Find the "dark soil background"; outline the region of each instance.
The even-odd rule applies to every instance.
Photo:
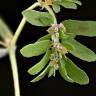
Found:
[[[22,32],[22,36],[21,34],[18,41],[17,57],[18,61],[18,64],[19,76],[20,80],[21,96],[96,96],[96,62],[88,63],[81,60],[70,55],[70,58],[81,68],[87,73],[90,79],[90,83],[88,85],[82,86],[81,86],[77,84],[72,84],[65,81],[64,81],[58,73],[57,71],[56,78],[52,78],[54,77],[48,79],[47,76],[42,80],[36,83],[30,83],[30,79],[31,81],[33,78],[33,76],[29,75],[27,72],[28,69],[33,65],[39,61],[42,57],[42,56],[30,58],[23,58],[19,51],[24,45],[34,42],[40,37],[46,34],[46,28],[33,26],[28,23],[27,23]],[[37,0],[0,0],[0,16],[2,16],[5,20],[12,30],[14,33],[22,17],[21,12],[29,6],[34,2]],[[60,22],[65,19],[70,19],[89,20],[95,20],[96,22],[96,0],[81,0],[83,4],[83,6],[79,7],[78,5],[78,10],[70,10],[62,8],[61,12],[60,13],[56,15],[58,19],[58,22]],[[8,56],[6,56],[6,57],[0,60],[0,96],[14,96],[14,91],[12,75],[11,68],[8,58]],[[87,46],[95,52],[96,52],[96,37],[93,38],[78,36],[75,38],[83,44]]]

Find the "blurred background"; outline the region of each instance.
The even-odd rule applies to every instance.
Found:
[[[59,74],[58,71],[55,78],[53,77],[52,77],[48,79],[47,76],[42,80],[36,83],[30,83],[30,79],[31,80],[35,77],[30,75],[27,72],[28,69],[36,63],[42,58],[42,56],[30,58],[25,58],[21,55],[19,51],[24,45],[35,42],[37,39],[46,34],[47,34],[46,30],[47,28],[33,26],[30,24],[28,22],[22,31],[22,32],[18,40],[18,44],[17,42],[18,47],[16,52],[17,56],[19,75],[20,80],[21,96],[96,96],[96,62],[88,63],[77,58],[71,55],[68,56],[82,69],[87,73],[90,79],[90,83],[88,85],[82,86],[81,86],[77,84],[72,84],[65,81],[62,78]],[[21,12],[35,2],[35,0],[0,0],[0,15],[7,23],[14,33],[19,23],[22,18]],[[87,20],[95,20],[96,22],[96,0],[81,0],[83,4],[83,6],[78,6],[78,10],[70,10],[62,8],[60,13],[56,15],[59,23],[64,20],[67,19]],[[11,68],[8,55],[6,57],[0,60],[0,96],[14,96],[14,91],[12,75]],[[76,39],[77,40],[91,49],[96,53],[96,37],[90,38],[89,37],[77,36]]]

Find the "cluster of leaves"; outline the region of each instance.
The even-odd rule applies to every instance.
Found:
[[[73,9],[77,9],[77,3],[78,5],[82,5],[82,3],[80,1],[76,0],[37,0],[40,2],[44,1],[46,5],[51,5],[55,13],[61,12],[60,11],[60,6],[65,7],[63,8]]]
[[[60,6],[65,7],[63,8],[73,9],[77,9],[77,3],[78,5],[82,5],[82,3],[80,1],[76,0],[53,0],[53,2],[52,7],[55,12],[56,13],[60,12]]]
[[[70,53],[75,56],[85,61],[90,62],[96,61],[96,54],[91,50],[77,41],[75,39],[76,35],[87,36],[91,37],[96,36],[96,22],[94,21],[88,21],[70,20],[66,20],[62,21],[62,24],[57,24],[55,28],[59,29],[57,30],[58,36],[57,36],[59,41],[58,43],[54,43],[53,36],[56,35],[54,27],[52,26],[53,22],[53,17],[47,12],[41,12],[33,10],[26,10],[22,12],[23,15],[29,23],[36,26],[40,26],[44,27],[47,26],[51,26],[48,30],[48,34],[42,37],[34,43],[24,46],[20,51],[23,56],[28,58],[31,57],[40,55],[45,53],[44,57],[36,64],[29,69],[28,72],[29,74],[34,75],[40,73],[36,78],[32,80],[32,82],[36,82],[40,80],[47,74],[48,74],[48,77],[55,76],[55,71],[58,70],[59,70],[60,75],[67,81],[73,83],[73,82],[77,83],[81,85],[87,84],[89,83],[89,79],[86,73],[71,61],[66,55],[66,54]],[[54,11],[57,12],[58,12],[60,5],[64,6],[66,8],[71,8],[76,9],[76,4],[82,5],[81,4],[81,2],[77,0],[53,0],[53,2],[52,6]],[[54,44],[58,44],[55,46],[54,48]],[[63,26],[59,26],[63,24]],[[49,30],[52,29],[51,31]]]

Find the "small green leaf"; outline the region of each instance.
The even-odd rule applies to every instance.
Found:
[[[71,43],[68,42],[64,42],[63,45],[65,48],[68,48],[66,49],[71,51],[76,49],[74,47]]]
[[[48,34],[38,39],[37,41],[48,40],[50,40],[51,36],[51,34]]]
[[[22,12],[23,16],[25,17],[27,21],[33,25],[40,26],[51,26],[49,25],[53,24],[53,19],[51,15],[47,12],[41,12],[33,10],[26,10]]]
[[[96,36],[96,21],[86,21],[72,20],[66,20],[64,21],[63,22],[64,26],[65,26],[68,33],[72,33],[78,35],[87,36],[91,37]]]
[[[65,0],[67,1],[75,3],[79,5],[83,5],[82,4],[80,1],[76,0]]]
[[[77,9],[77,5],[75,3],[64,0],[61,0],[63,1],[59,4],[62,6],[69,9]]]
[[[51,53],[50,50],[48,50],[45,55],[41,60],[41,61],[36,64],[28,70],[28,73],[32,75],[38,74],[45,66],[48,62],[49,61],[49,57]]]
[[[70,33],[66,33],[66,35],[67,35],[71,38],[73,39],[77,36],[74,34]]]
[[[43,79],[46,74],[47,74],[49,70],[49,66],[47,66],[45,70],[41,73],[34,79],[30,82],[34,82],[33,83],[40,81],[39,80]]]
[[[61,5],[59,4],[63,1],[61,0],[53,0],[53,4]]]
[[[69,77],[73,80],[75,80],[73,81],[81,85],[84,85],[89,83],[89,79],[86,73],[73,63],[70,59],[66,58],[66,63],[65,67],[67,71]]]
[[[71,9],[77,9],[77,5],[75,4],[82,5],[82,3],[80,1],[76,0],[54,0],[53,3],[55,5],[59,5],[60,7],[60,5],[66,8]],[[53,11],[55,9],[54,7]],[[58,7],[58,9],[59,9],[59,8]],[[58,11],[57,10],[57,12],[58,12]]]
[[[31,57],[40,55],[46,52],[46,50],[47,50],[51,47],[51,43],[52,44],[50,40],[42,40],[44,41],[37,42],[33,44],[29,44],[25,46],[20,50],[21,54],[25,57]]]
[[[59,31],[59,35],[60,39],[66,39],[71,38],[75,38],[77,36],[75,34],[66,32],[66,28],[63,24],[63,28],[61,27]],[[62,23],[61,22],[61,24],[62,24]]]
[[[88,48],[77,41],[73,39],[70,39],[62,42],[66,42],[66,41],[71,43],[74,47],[74,50],[70,50],[69,52],[73,55],[85,61],[89,62],[96,61],[96,54]]]
[[[66,61],[65,63],[64,57],[62,58],[60,58],[60,65],[59,72],[62,77],[67,81],[73,83],[74,82],[68,75],[65,67]]]
[[[13,34],[12,36],[12,32],[7,25],[2,19],[1,17],[0,20],[0,36],[2,39],[6,39],[4,38],[8,37],[12,38]]]
[[[53,0],[53,2],[61,2],[63,0]]]
[[[61,32],[59,32],[59,35],[60,39],[64,39],[75,38],[77,36],[75,34],[69,33],[65,32],[67,33]]]
[[[59,35],[60,39],[68,39],[69,37],[69,35],[67,35],[63,32],[59,32]]]
[[[60,11],[60,5],[56,4],[53,3],[52,7],[55,13],[61,12]]]
[[[50,66],[48,77],[54,76],[54,67]]]
[[[45,26],[48,26],[52,24],[52,19],[48,19],[48,17],[40,17],[39,21]]]
[[[71,49],[71,51],[74,50],[75,50],[75,49],[74,45],[70,42],[68,42],[68,41],[63,39],[63,41],[61,42],[65,48],[68,48],[66,49],[70,51]]]

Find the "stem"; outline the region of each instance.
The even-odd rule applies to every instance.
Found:
[[[54,49],[58,50],[58,47],[55,46],[58,46],[60,41],[59,40],[59,34],[57,30],[56,33],[54,29],[54,33],[53,31],[54,34],[51,35],[51,38],[53,42],[53,46],[54,50],[56,50]],[[49,14],[53,17],[54,21],[53,26],[56,26],[57,24],[57,20],[55,15],[53,11],[48,5],[44,5],[45,9],[48,10]],[[59,52],[57,50],[54,54],[55,58],[54,59],[55,62],[58,62],[59,60],[58,56],[59,58]],[[55,75],[55,71],[58,70],[59,66],[59,64],[57,63],[55,63],[54,70],[54,77]],[[55,47],[56,47],[57,48],[55,48]],[[56,61],[56,60],[57,60],[58,61]]]
[[[11,65],[13,77],[14,84],[15,90],[14,88],[15,96],[20,96],[20,92],[19,81],[18,73],[17,66],[16,58],[14,49],[9,49],[9,54]]]
[[[26,22],[26,18],[24,17],[23,17],[18,27],[12,40],[11,45],[16,45],[17,40],[24,26]],[[30,10],[36,8],[38,6],[40,6],[40,3],[37,2],[35,3],[25,10]]]
[[[44,5],[45,9],[48,10],[49,14],[52,15],[52,16],[54,20],[54,24],[57,24],[57,20],[55,15],[53,11],[48,5]]]
[[[25,10],[30,10],[35,8],[41,5],[39,2],[37,2],[33,4],[28,8]]]
[[[11,44],[12,46],[16,44],[18,38],[26,22],[26,20],[24,16],[20,23],[17,29],[11,42]]]
[[[12,71],[14,84],[14,88],[15,96],[20,96],[20,91],[19,82],[18,71],[16,58],[16,54],[14,49],[16,45],[16,43],[21,32],[26,22],[26,18],[24,17],[23,17],[17,29],[11,42],[11,46],[8,47],[10,48],[6,47],[9,49],[9,56],[11,64]],[[27,9],[28,10],[33,9],[41,4],[39,3],[33,3],[35,4],[31,5],[32,6]]]

